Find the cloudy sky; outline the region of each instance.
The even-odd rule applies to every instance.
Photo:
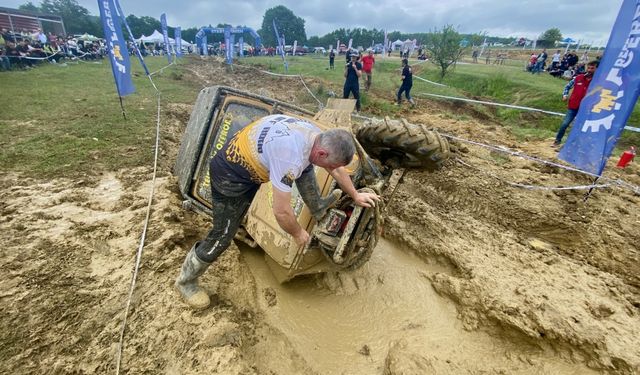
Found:
[[[172,26],[195,27],[211,24],[226,23],[260,29],[265,10],[278,5],[284,5],[306,21],[307,36],[323,35],[337,28],[353,28],[357,27],[385,29],[406,32],[425,32],[434,27],[450,24],[458,27],[460,32],[469,33],[486,31],[490,35],[534,38],[549,28],[558,27],[564,36],[602,45],[606,42],[623,0],[401,0],[358,0],[284,0],[277,2],[262,0],[188,0],[119,0],[125,14],[146,15],[159,19],[162,12],[167,14],[168,23]],[[94,15],[98,15],[97,0],[78,0],[79,4],[85,7]],[[16,8],[27,0],[1,0],[0,6]],[[41,0],[31,0],[38,6]]]

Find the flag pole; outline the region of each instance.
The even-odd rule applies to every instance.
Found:
[[[125,110],[123,104],[122,96],[119,95],[119,100],[120,104],[123,117],[125,121],[127,120]]]

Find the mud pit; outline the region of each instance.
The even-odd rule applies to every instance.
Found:
[[[548,186],[589,184],[583,177],[519,159],[510,159],[472,146],[456,156],[477,170],[453,161],[439,173],[408,172],[389,205],[384,237],[369,264],[354,273],[300,279],[283,286],[275,284],[256,250],[233,247],[202,278],[216,305],[204,312],[193,313],[177,300],[171,286],[186,252],[194,241],[207,234],[208,219],[180,209],[180,199],[170,169],[191,107],[176,104],[163,108],[162,160],[146,245],[126,334],[122,372],[172,374],[275,374],[574,373],[636,373],[640,368],[640,280],[638,275],[639,197],[620,189],[600,190],[584,204],[581,193],[518,190],[484,174],[488,172],[509,181]],[[148,166],[69,179],[39,181],[10,174],[0,176],[0,271],[0,373],[107,373],[114,369],[119,330],[144,217],[151,174]],[[190,66],[208,86],[220,82],[310,107],[314,99],[301,97],[299,85],[240,68],[225,79],[217,63]],[[462,137],[514,147],[515,140],[494,123],[451,120],[441,114],[437,103],[425,103],[402,114],[411,121],[425,123]],[[518,149],[550,159],[553,155],[545,141],[519,144]],[[612,172],[640,185],[640,169],[634,164],[629,170]]]

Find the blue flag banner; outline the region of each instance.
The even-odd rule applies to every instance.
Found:
[[[182,44],[181,31],[181,27],[176,27],[174,30],[174,36],[176,48],[176,56],[181,58],[182,54]]]
[[[116,7],[118,13],[128,32],[130,39],[133,44],[135,51],[140,63],[144,69],[147,76],[150,74],[142,55],[135,41],[135,38],[127,22],[121,7],[118,0],[114,0]]]
[[[284,44],[284,36],[281,40],[275,21],[275,19],[272,20],[276,39],[277,43],[278,41],[278,46],[279,52],[283,60],[285,71],[286,72],[288,72],[288,65],[286,61],[285,55]]]
[[[116,7],[113,0],[98,0],[99,9],[102,22],[107,47],[109,55],[113,74],[119,96],[126,96],[136,91],[131,78],[130,64],[128,51],[125,39],[123,38],[120,19],[117,15]]]
[[[229,27],[225,27],[224,31],[225,49],[225,55],[227,63],[228,64],[232,64],[233,61],[232,54],[233,47],[231,37],[231,30]]]
[[[640,90],[640,0],[624,0],[613,29],[602,59],[590,84],[589,90],[580,105],[576,120],[566,143],[559,154],[559,158],[568,162],[583,170],[597,175],[601,174],[629,117],[638,98]]]
[[[161,26],[163,35],[165,52],[166,52],[168,61],[170,63],[172,62],[172,58],[170,48],[168,35],[167,26],[166,15],[164,12],[161,16]]]

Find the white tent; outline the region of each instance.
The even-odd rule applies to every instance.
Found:
[[[164,35],[156,30],[154,30],[154,31],[151,35],[147,36],[142,35],[141,38],[136,40],[136,42],[138,42],[142,41],[146,43],[163,43],[164,41]],[[170,41],[172,40],[170,37]]]
[[[398,48],[402,48],[402,47],[404,44],[404,42],[398,39],[398,40],[395,41],[391,43],[392,50],[394,51],[398,49]]]

